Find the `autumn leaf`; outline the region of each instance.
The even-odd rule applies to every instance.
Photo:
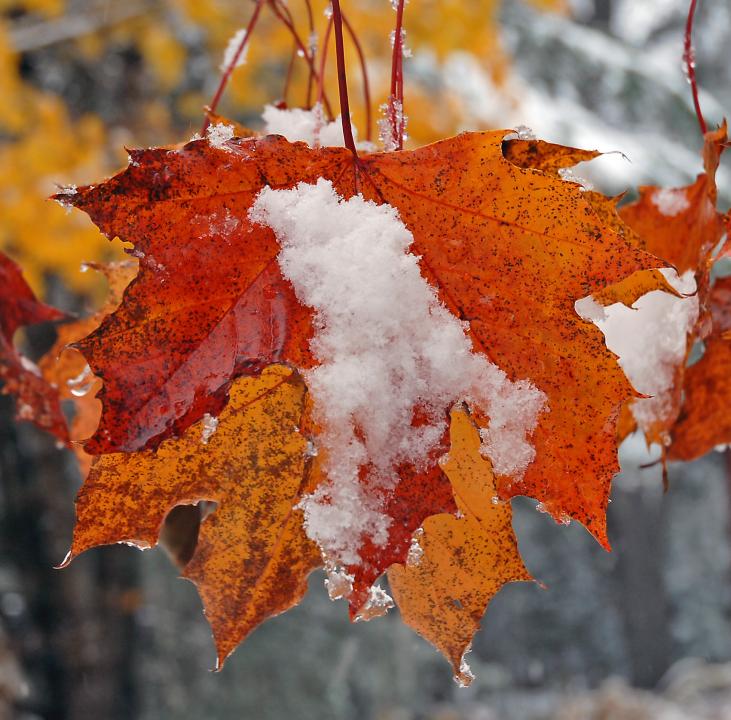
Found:
[[[393,565],[388,572],[389,583],[403,620],[438,648],[451,663],[456,678],[463,686],[470,683],[472,676],[464,658],[487,606],[494,595],[508,582],[532,580],[520,557],[512,525],[512,511],[509,503],[497,503],[495,480],[489,462],[481,456],[479,432],[463,409],[455,409],[451,417],[451,449],[440,465],[450,479],[460,516],[441,514],[427,518],[422,529],[414,538],[414,546],[406,563]]]
[[[717,278],[710,291],[709,304],[711,319],[711,330],[703,345],[703,354],[698,361],[686,369],[684,374],[682,404],[678,418],[672,429],[672,442],[668,450],[668,458],[672,460],[692,460],[700,457],[714,448],[731,443],[731,427],[729,411],[731,400],[731,384],[729,378],[731,355],[731,277]]]
[[[503,131],[467,134],[410,152],[363,155],[356,166],[347,150],[334,148],[313,149],[275,137],[217,142],[196,140],[178,150],[136,151],[131,166],[105,184],[81,189],[67,200],[87,212],[105,233],[134,243],[141,271],[127,292],[122,306],[78,346],[105,385],[100,394],[104,407],[99,430],[86,447],[91,453],[138,449],[184,429],[207,412],[214,414],[223,406],[232,378],[281,360],[303,369],[312,365],[308,342],[311,332],[309,311],[298,303],[275,263],[279,247],[270,230],[250,223],[248,209],[262,187],[283,188],[325,177],[346,199],[360,189],[366,198],[395,207],[414,238],[414,252],[421,257],[421,271],[454,315],[469,322],[472,344],[515,379],[528,379],[549,397],[533,436],[536,458],[521,481],[497,477],[500,497],[524,494],[540,499],[555,518],[576,517],[606,545],[605,510],[611,478],[618,469],[614,426],[620,406],[634,393],[604,345],[600,330],[576,316],[573,302],[639,271],[662,263],[633,246],[600,219],[578,186],[532,169],[518,168],[502,156]]]
[[[16,401],[16,417],[20,420],[30,420],[39,427],[50,432],[64,442],[69,438],[66,423],[61,410],[57,388],[44,380],[37,366],[17,351],[13,344],[13,337],[16,331],[23,326],[62,319],[66,316],[61,312],[38,301],[22,275],[19,266],[0,252],[0,380],[3,384],[0,392],[14,396]]]
[[[307,575],[322,562],[316,546],[304,535],[301,512],[295,508],[307,488],[305,468],[307,441],[300,432],[306,397],[305,386],[295,371],[278,365],[264,369],[259,378],[240,378],[231,386],[231,399],[214,424],[205,420],[192,425],[181,437],[164,441],[155,451],[107,454],[97,459],[77,499],[77,522],[67,562],[89,548],[105,544],[124,542],[144,548],[156,545],[165,517],[177,506],[207,501],[217,503],[217,509],[202,522],[195,551],[182,574],[197,586],[216,641],[219,666],[242,639],[263,620],[296,604],[305,593]]]
[[[578,163],[591,161],[602,154],[597,151],[589,151],[533,139],[512,138],[503,142],[503,152],[506,159],[521,168],[538,170],[576,183],[571,168]],[[651,291],[660,290],[679,296],[678,292],[658,269],[640,270],[617,282],[592,294],[593,300],[604,306],[619,302],[630,307],[639,297]],[[619,217],[618,205],[624,196],[608,197],[593,190],[584,190],[583,197],[589,202],[601,221],[634,246],[644,248],[641,237]]]
[[[682,409],[672,431],[672,442],[667,457],[672,460],[692,460],[702,456],[717,446],[723,446],[731,442],[731,415],[728,410],[731,397],[731,341],[715,336],[706,343],[703,355],[699,361],[686,370],[683,387],[684,397]]]

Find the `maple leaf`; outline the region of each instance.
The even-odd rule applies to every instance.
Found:
[[[64,442],[69,438],[65,420],[61,410],[57,389],[43,379],[37,366],[17,351],[13,344],[13,336],[18,329],[23,326],[63,319],[65,314],[38,301],[22,275],[20,268],[6,256],[0,253],[0,380],[4,382],[0,392],[14,396],[16,400],[16,417],[20,420],[30,420],[39,427],[50,432]]]
[[[450,480],[461,517],[450,514],[433,515],[424,521],[423,530],[413,538],[415,544],[405,565],[394,564],[388,572],[390,586],[404,621],[438,648],[451,663],[457,680],[463,685],[469,684],[472,676],[464,658],[490,599],[508,582],[532,580],[520,557],[512,525],[512,511],[509,503],[495,503],[497,490],[490,463],[480,454],[480,437],[477,429],[463,409],[454,409],[451,415],[451,449],[441,466]]]
[[[685,370],[683,389],[683,404],[677,420],[672,429],[672,440],[667,457],[672,460],[692,460],[702,456],[714,448],[728,444],[731,440],[731,417],[729,413],[729,403],[731,399],[731,378],[729,371],[731,364],[731,341],[720,337],[713,337],[706,342],[703,355],[699,361]]]
[[[102,381],[103,412],[99,430],[86,447],[92,453],[140,449],[181,431],[208,412],[214,415],[223,406],[232,379],[238,374],[257,371],[270,362],[285,361],[301,369],[313,364],[307,343],[312,331],[310,310],[301,306],[277,267],[278,243],[269,228],[251,225],[247,210],[262,187],[285,188],[327,177],[341,196],[350,197],[360,190],[365,198],[394,206],[414,238],[413,251],[421,257],[421,271],[454,315],[469,322],[471,343],[514,379],[528,379],[547,395],[547,406],[532,436],[537,457],[520,482],[500,475],[496,481],[501,498],[524,494],[540,499],[556,519],[578,518],[606,545],[605,509],[611,478],[618,469],[614,428],[620,407],[633,393],[597,328],[575,315],[574,302],[643,269],[657,268],[662,262],[634,246],[600,218],[578,186],[533,169],[521,169],[502,156],[503,131],[465,134],[415,151],[364,155],[355,166],[348,150],[336,148],[311,149],[276,136],[241,140],[194,141],[177,150],[161,149],[134,152],[129,168],[101,185],[81,189],[67,200],[88,213],[105,234],[132,242],[141,261],[139,276],[131,285],[120,308],[78,346]]]
[[[202,421],[189,427],[181,437],[164,441],[155,451],[107,454],[97,459],[77,498],[77,520],[71,549],[64,564],[93,546],[124,542],[144,548],[156,545],[164,520],[175,507],[205,501],[218,503],[217,509],[202,522],[195,551],[182,573],[197,586],[216,641],[219,666],[236,645],[261,621],[296,604],[305,593],[307,575],[322,563],[318,549],[305,535],[297,502],[308,489],[305,470],[307,441],[300,432],[306,405],[306,391],[299,374],[281,365],[265,368],[259,377],[239,378],[231,387],[231,399],[218,418],[216,429]]]

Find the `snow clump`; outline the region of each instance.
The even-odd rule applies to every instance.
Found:
[[[240,46],[245,40],[247,36],[247,30],[243,28],[237,31],[230,39],[225,50],[222,62],[219,69],[223,72],[226,72],[232,64]],[[246,63],[248,47],[244,47],[236,60],[236,64],[232,68],[236,68]]]
[[[223,150],[228,150],[226,143],[234,138],[234,128],[231,126],[224,123],[215,123],[208,126],[207,131],[207,139],[211,146]]]
[[[662,419],[672,406],[671,392],[673,385],[675,368],[685,360],[687,336],[698,318],[698,299],[693,271],[687,271],[679,277],[674,269],[661,269],[667,280],[684,298],[659,290],[649,292],[638,299],[631,308],[619,303],[603,308],[590,297],[577,301],[574,306],[580,316],[595,323],[604,334],[607,348],[619,356],[619,363],[636,391],[652,397],[635,400],[631,406],[633,416],[643,430],[648,429],[655,420]]]
[[[265,124],[264,133],[269,134],[283,135],[289,142],[305,141],[310,147],[344,147],[344,140],[340,116],[331,122],[327,122],[321,104],[316,104],[312,109],[306,110],[297,108],[289,109],[280,109],[272,105],[266,105],[262,116]],[[356,128],[352,129],[357,140]]]
[[[674,217],[691,206],[687,196],[685,189],[681,188],[677,189],[663,188],[658,188],[653,193],[651,197],[652,202],[661,214],[668,217]]]
[[[408,251],[414,239],[392,206],[372,203],[358,195],[343,201],[328,180],[320,179],[315,186],[303,183],[290,190],[262,189],[249,214],[253,221],[273,228],[282,247],[278,260],[284,276],[290,280],[300,301],[315,310],[315,335],[310,346],[320,365],[303,374],[315,402],[315,421],[323,430],[317,442],[326,450],[324,468],[328,481],[302,501],[307,533],[333,561],[347,565],[359,562],[358,548],[364,535],[380,546],[387,542],[390,521],[374,493],[363,490],[359,470],[369,464],[368,484],[387,489],[397,482],[395,467],[406,462],[423,468],[429,451],[437,445],[447,428],[446,410],[463,399],[490,416],[490,427],[482,433],[482,449],[497,473],[520,478],[535,456],[529,438],[547,398],[528,381],[513,382],[483,355],[475,353],[466,332],[468,327],[447,310],[420,272],[419,257]],[[411,423],[417,408],[428,420],[417,428]]]

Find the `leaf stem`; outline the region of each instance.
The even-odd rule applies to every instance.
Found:
[[[209,115],[215,113],[233,71],[236,67],[241,56],[244,51],[258,20],[262,8],[264,4],[264,0],[257,0],[255,7],[244,34],[235,53],[231,58],[228,64],[224,69],[219,85],[209,106],[209,111],[204,120],[200,134],[204,136],[210,123]]]
[[[389,104],[389,115],[392,137],[398,150],[403,150],[404,122],[403,101],[403,19],[405,0],[399,0],[396,9],[396,26],[394,32],[391,77],[391,84]]]
[[[691,0],[685,30],[683,59],[685,63],[687,76],[691,86],[694,107],[702,134],[705,135],[707,131],[707,126],[701,110],[699,99],[698,87],[695,68],[695,53],[692,42],[692,34],[694,18],[697,5],[697,0]]]
[[[350,113],[348,95],[346,69],[343,36],[343,20],[339,0],[332,0],[333,24],[335,34],[338,83],[342,126],[345,145],[352,153],[357,162],[358,156],[353,134]]]

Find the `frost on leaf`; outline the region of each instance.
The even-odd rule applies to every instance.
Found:
[[[52,433],[61,441],[68,440],[68,430],[61,410],[58,389],[43,378],[37,366],[18,352],[13,344],[13,337],[16,331],[23,326],[62,319],[63,313],[38,301],[23,277],[19,267],[5,255],[0,252],[0,392],[15,397],[16,418],[31,421],[39,427]]]
[[[307,575],[320,564],[320,554],[303,532],[301,512],[294,508],[307,488],[305,482],[306,440],[299,431],[305,406],[305,389],[302,380],[289,368],[273,366],[264,370],[259,378],[239,378],[232,387],[230,402],[218,417],[219,427],[206,444],[201,443],[203,421],[193,426],[181,437],[164,441],[156,451],[110,454],[98,458],[77,497],[77,521],[69,559],[96,545],[124,542],[150,547],[156,545],[164,519],[177,505],[193,505],[203,500],[217,502],[217,509],[202,522],[194,555],[182,573],[197,586],[216,641],[219,664],[263,620],[296,604],[305,593]]]
[[[489,602],[505,583],[531,579],[521,560],[512,526],[512,511],[509,503],[495,505],[489,501],[496,489],[490,463],[481,456],[479,433],[464,409],[457,409],[451,413],[451,446],[449,460],[442,465],[450,480],[461,518],[447,513],[427,518],[418,542],[423,552],[418,564],[393,565],[388,574],[391,589],[403,620],[438,648],[451,663],[456,677],[465,685],[472,678],[463,660]]]

